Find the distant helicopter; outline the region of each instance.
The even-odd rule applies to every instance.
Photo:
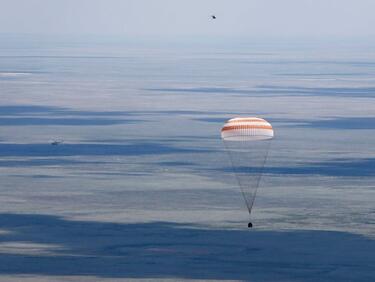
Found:
[[[211,15],[212,20],[213,19],[216,19],[216,16],[215,15]]]
[[[56,146],[61,144],[65,141],[61,140],[54,140],[49,143],[53,146]]]

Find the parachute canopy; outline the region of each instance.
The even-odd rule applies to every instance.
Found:
[[[231,163],[249,213],[250,215],[253,206],[257,191],[263,171],[264,166],[267,158],[270,142],[274,136],[274,132],[271,124],[262,118],[252,117],[245,117],[241,118],[234,118],[227,121],[221,129],[221,137],[229,155]]]
[[[243,118],[235,118],[231,119],[226,122],[221,130],[221,136],[223,140],[230,141],[246,141],[265,140],[272,139],[274,135],[273,129],[270,123],[265,120],[261,118],[253,117],[245,117]]]

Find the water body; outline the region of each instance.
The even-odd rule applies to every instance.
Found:
[[[276,44],[230,46],[217,44],[187,46],[182,43],[170,45],[99,40],[40,40],[20,37],[0,46],[0,251],[1,255],[0,280],[50,281],[66,278],[85,281],[144,279],[222,279],[264,281],[335,281],[339,280],[374,281],[375,227],[374,191],[375,169],[375,57],[370,49],[315,49],[302,46],[279,51]],[[274,125],[275,136],[253,211],[254,230],[247,230],[248,215],[219,134],[223,123],[233,116],[257,116],[267,119]],[[60,145],[52,146],[53,140],[64,140]]]

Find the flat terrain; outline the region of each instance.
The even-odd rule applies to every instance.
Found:
[[[237,47],[201,46],[194,49],[184,45],[165,48],[145,45],[140,48],[126,43],[96,44],[44,42],[43,47],[31,44],[26,48],[14,48],[18,41],[0,46],[0,281],[66,281],[177,280],[192,279],[266,281],[375,281],[375,243],[375,189],[375,55],[366,49],[314,49],[301,46],[278,49],[271,44]],[[235,116],[260,116],[272,122],[276,137],[272,145],[252,215],[253,229],[247,230],[248,215],[220,137],[220,128],[227,119]],[[50,145],[55,140],[64,140],[60,145]]]

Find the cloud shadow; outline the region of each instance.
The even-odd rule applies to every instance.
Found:
[[[251,173],[258,173],[263,172],[264,174],[285,175],[320,175],[324,176],[347,177],[375,177],[375,158],[353,159],[343,158],[345,159],[336,159],[323,162],[309,163],[298,164],[295,166],[274,167],[265,165],[264,169],[247,167],[236,167],[236,173],[242,173],[246,174]],[[233,167],[225,167],[223,168],[214,169],[224,172],[233,172]]]
[[[324,96],[368,98],[375,98],[375,87],[308,87],[286,86],[261,85],[254,88],[245,89],[218,87],[204,87],[186,88],[182,87],[168,88],[155,88],[141,89],[147,91],[151,91],[173,93],[194,93],[217,94],[226,94],[252,96],[256,97],[261,96]]]
[[[71,144],[65,143],[58,146],[53,146],[49,144],[26,144],[4,143],[0,143],[0,157],[41,157],[64,156],[107,156],[116,155],[129,156],[152,155],[164,154],[185,153],[195,153],[210,152],[210,150],[198,149],[180,148],[159,143],[154,143],[140,142],[135,144],[115,144],[87,143]]]
[[[4,232],[0,236],[0,275],[47,275],[60,276],[75,275],[120,278],[155,278],[224,279],[263,281],[364,281],[371,281],[375,276],[373,265],[375,258],[375,241],[352,233],[313,230],[287,231],[264,231],[252,230],[212,229],[168,222],[137,223],[127,224],[86,221],[71,221],[60,217],[34,214],[0,214],[0,226]]]
[[[360,130],[366,129],[371,130],[375,129],[375,117],[337,117],[339,118],[324,119],[320,120],[304,121],[297,123],[297,127],[317,128],[322,129],[331,129]]]

